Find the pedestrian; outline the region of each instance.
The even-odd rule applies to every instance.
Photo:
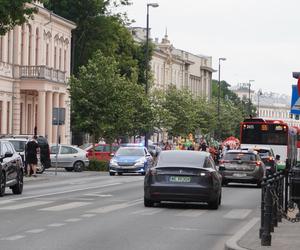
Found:
[[[25,149],[26,160],[27,166],[27,175],[31,177],[31,173],[33,173],[33,177],[37,177],[36,173],[37,169],[37,164],[38,162],[37,155],[39,148],[39,146],[37,142],[37,137],[35,134],[32,139],[27,142]]]
[[[167,141],[164,147],[164,150],[171,150],[172,148],[169,142]]]

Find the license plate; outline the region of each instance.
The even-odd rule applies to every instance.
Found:
[[[169,179],[170,182],[181,183],[187,183],[191,182],[191,177],[177,176],[171,176]]]
[[[238,177],[245,177],[248,175],[244,173],[234,173],[233,176]]]

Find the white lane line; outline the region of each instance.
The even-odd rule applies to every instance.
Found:
[[[60,227],[65,225],[65,223],[55,223],[47,225],[49,227]]]
[[[84,214],[82,215],[81,216],[81,217],[86,218],[90,218],[96,216],[96,214]]]
[[[189,217],[198,217],[206,213],[207,211],[205,210],[193,209],[189,209],[178,213],[177,215],[176,213],[176,216]]]
[[[80,207],[85,206],[90,204],[92,203],[86,202],[71,202],[69,203],[55,206],[39,209],[39,211],[52,211],[54,212],[67,210]]]
[[[200,229],[195,228],[191,228],[177,227],[169,227],[170,230],[179,231],[197,231]]]
[[[83,220],[80,218],[69,218],[71,219],[66,219],[65,222],[77,222]]]
[[[18,240],[26,237],[23,235],[15,235],[13,236],[7,237],[0,239],[3,240],[13,241]]]
[[[1,202],[0,200],[0,205],[7,204],[8,203],[12,203],[14,201],[10,200],[2,200]]]
[[[26,233],[37,234],[45,231],[47,229],[40,228],[42,229],[34,229],[26,231],[24,232]]]
[[[64,194],[71,193],[75,192],[88,190],[93,189],[103,188],[113,186],[120,185],[124,183],[119,182],[118,183],[114,183],[103,185],[96,186],[84,188],[68,190],[69,191],[64,191],[51,193],[38,195],[31,196],[19,198],[13,199],[10,200],[15,201],[16,201],[29,199],[45,197],[50,196]]]
[[[147,208],[149,209],[138,210],[131,213],[131,214],[136,215],[153,215],[159,213],[165,209],[157,208]]]
[[[130,207],[138,204],[142,202],[141,200],[137,200],[129,203],[124,203],[112,205],[107,206],[103,207],[102,207],[88,211],[88,212],[93,213],[107,213],[118,210]]]
[[[223,216],[224,218],[231,219],[244,219],[250,214],[252,210],[250,209],[234,209],[232,210]]]
[[[52,201],[34,201],[32,202],[28,202],[23,204],[19,204],[8,206],[0,207],[0,210],[15,210],[27,208],[37,206],[45,205],[54,202]]]
[[[89,194],[84,194],[85,196],[100,197],[106,198],[107,197],[112,197],[112,195],[110,194],[103,194],[91,193],[87,193]]]

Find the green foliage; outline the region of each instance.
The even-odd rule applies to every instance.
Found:
[[[96,160],[90,160],[89,163],[88,167],[85,169],[88,171],[108,171],[109,165],[108,167],[109,162],[107,161],[102,161],[98,160],[94,159]]]
[[[36,12],[36,8],[29,8],[25,7],[26,2],[27,3],[31,3],[34,1],[32,0],[0,0],[0,35],[4,35],[16,25],[20,25],[24,23],[30,18],[32,18],[34,13]]]

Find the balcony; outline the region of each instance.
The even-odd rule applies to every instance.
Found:
[[[59,70],[52,69],[45,66],[20,66],[20,78],[23,79],[42,79],[60,83],[66,83],[66,73]]]

